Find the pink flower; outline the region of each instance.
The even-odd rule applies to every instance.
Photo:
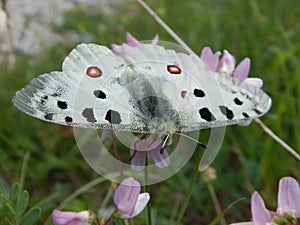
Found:
[[[71,212],[73,211],[64,211],[54,210],[52,213],[52,219],[54,224],[57,225],[86,225],[90,224],[90,220],[91,216],[89,211]]]
[[[147,155],[148,155],[155,165],[161,168],[167,167],[169,165],[170,161],[169,155],[165,149],[162,149],[162,142],[157,140],[153,140],[149,138],[143,139],[136,138],[132,141],[130,149],[131,155],[131,166],[133,170],[140,171],[144,169],[146,161]]]
[[[218,51],[214,54],[210,47],[204,47],[201,53],[200,57],[201,59],[206,65],[210,71],[216,72],[233,76],[233,77],[237,77],[240,81],[252,86],[254,86],[258,88],[262,88],[263,82],[260,78],[248,78],[250,67],[250,59],[248,58],[244,58],[235,68],[236,61],[234,56],[230,54],[227,50],[224,50],[221,59],[218,58],[221,56],[221,53]],[[238,124],[244,126],[248,126],[252,121],[252,119],[248,119]]]
[[[283,224],[291,224],[289,225],[297,224],[297,220],[300,216],[300,188],[298,182],[294,178],[290,177],[285,177],[280,180],[279,184],[278,199],[278,207],[276,212],[273,212],[266,209],[264,202],[262,198],[258,192],[253,192],[251,200],[251,209],[253,220],[253,222],[235,223],[241,225],[245,224],[250,225]]]
[[[224,50],[223,53],[223,55],[219,62],[217,69],[217,72],[227,74],[232,75],[235,68],[235,65],[236,61],[234,56],[230,54],[227,50]]]
[[[114,194],[114,203],[116,204],[119,213],[123,219],[130,218],[132,218],[136,216],[145,208],[147,204],[150,199],[150,197],[148,193],[141,193],[140,195],[141,187],[139,183],[139,182],[135,180],[131,177],[130,177],[123,180],[116,190]]]
[[[121,44],[123,45],[118,45],[113,43],[112,46],[112,50],[115,54],[119,55],[123,55],[132,47],[136,47],[138,45],[139,41],[133,36],[128,32],[126,34],[126,43]],[[159,39],[159,36],[156,34],[153,39],[151,43],[152,44],[154,45],[158,43]]]
[[[300,188],[298,183],[294,178],[290,177],[285,177],[280,180],[279,185],[278,200],[278,204],[277,213],[282,214],[286,213],[290,213],[292,212],[298,219],[300,216]]]
[[[219,59],[219,58],[221,54],[219,51],[215,53],[214,54],[210,48],[211,47],[204,47],[200,56],[200,57],[206,64],[211,71],[216,72],[222,73],[234,76],[234,77],[238,77],[241,81],[245,81],[248,76],[250,68],[250,59],[248,58],[243,59],[235,68],[236,61],[234,56],[232,55],[226,50],[223,51],[223,55],[221,59]]]
[[[141,139],[137,137],[135,137],[131,143],[130,150],[131,158],[130,156],[131,168],[136,171],[140,171],[144,169],[146,163],[146,159],[148,155],[152,161],[153,161],[155,165],[161,168],[167,167],[170,163],[170,159],[168,153],[166,149],[162,148],[163,144],[161,141],[157,140],[153,140],[149,138],[143,139]],[[101,141],[104,141],[111,136],[111,131],[103,131],[101,137]]]
[[[215,72],[215,70],[216,72],[219,64],[219,58],[221,54],[222,53],[218,51],[215,53],[213,53],[210,47],[204,47],[200,56],[201,59],[206,63],[210,70]]]

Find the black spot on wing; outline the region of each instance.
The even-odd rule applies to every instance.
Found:
[[[243,112],[242,114],[245,118],[249,118],[250,117],[247,113]]]
[[[208,108],[204,107],[205,108],[201,108],[199,111],[201,118],[209,122],[211,121],[215,121],[216,119],[212,113],[210,112]]]
[[[205,96],[205,94],[203,90],[199,89],[194,89],[194,95],[197,97],[201,97],[201,98]]]
[[[219,106],[219,108],[222,114],[226,116],[228,118],[226,119],[232,120],[234,116],[234,115],[233,111],[228,108],[229,107],[223,106]]]
[[[41,97],[41,104],[44,105],[45,105],[48,100],[48,96],[47,95],[43,95],[45,96]]]
[[[53,115],[55,114],[52,113],[48,113],[43,117],[47,120],[53,120]]]
[[[59,108],[65,110],[63,109],[67,109],[68,105],[67,107],[67,102],[63,101],[57,101],[57,105]]]
[[[100,90],[96,90],[92,93],[94,93],[95,97],[102,99],[106,99],[106,94],[102,91]]]
[[[257,109],[253,109],[254,112],[258,115],[262,114],[262,112]]]
[[[105,120],[109,121],[110,123],[117,124],[121,123],[122,120],[121,119],[120,113],[116,111],[112,110],[108,110],[105,117]]]
[[[65,118],[65,122],[69,123],[73,122],[73,118],[69,116],[66,116]]]
[[[234,101],[235,104],[238,105],[242,105],[244,103],[242,101],[237,98],[235,98]]]
[[[95,123],[97,121],[94,115],[93,109],[91,108],[85,108],[82,113],[82,114],[87,120],[89,122]]]

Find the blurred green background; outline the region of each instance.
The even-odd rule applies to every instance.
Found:
[[[264,89],[272,98],[273,104],[269,113],[262,118],[263,122],[291,146],[299,152],[300,146],[300,138],[299,133],[300,121],[300,1],[296,0],[275,1],[271,0],[258,1],[254,0],[190,0],[182,1],[160,0],[148,0],[147,2],[177,33],[197,54],[205,46],[211,46],[214,51],[228,49],[239,61],[248,56],[251,60],[250,76],[259,77],[264,80]],[[85,162],[77,148],[70,128],[48,123],[29,117],[12,106],[11,100],[14,93],[33,78],[42,73],[61,69],[61,63],[71,49],[78,44],[66,39],[43,51],[37,55],[30,56],[17,52],[10,52],[17,58],[13,64],[8,59],[8,55],[3,53],[0,68],[0,105],[1,109],[0,126],[0,179],[8,187],[24,178],[24,188],[29,191],[31,198],[30,205],[40,204],[43,210],[40,225],[46,220],[51,213],[65,198],[88,182],[99,177]],[[292,176],[300,181],[300,163],[261,130],[257,124],[253,123],[249,127],[228,126],[222,149],[211,166],[216,169],[217,179],[211,181],[222,209],[240,197],[247,197],[225,213],[227,223],[250,220],[251,216],[249,205],[251,195],[254,189],[259,190],[270,209],[276,210],[278,180],[284,176]],[[82,42],[92,42],[109,46],[113,43],[123,43],[127,30],[140,40],[149,40],[157,33],[163,41],[175,41],[134,1],[121,1],[109,14],[96,8],[88,8],[82,5],[64,15],[64,22],[60,25],[53,25],[52,30],[62,35],[72,32],[76,33]],[[193,168],[193,159],[179,173],[164,182],[152,186],[151,200],[156,222],[161,225],[174,223],[178,208],[184,198]],[[217,216],[208,189],[200,175],[190,203],[182,224],[207,224]],[[110,182],[106,181],[89,189],[66,206],[65,209],[76,210],[91,209],[97,212],[110,187]],[[145,224],[145,215],[141,214],[136,220],[136,224]],[[0,210],[0,219],[8,213],[2,203]]]

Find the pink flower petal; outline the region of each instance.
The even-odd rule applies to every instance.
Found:
[[[147,153],[146,148],[147,150],[147,142],[145,139],[141,139],[137,137],[133,139],[133,140],[130,147],[130,156],[131,168],[136,171],[142,171],[144,168],[146,163]]]
[[[159,35],[157,34],[156,34],[151,42],[151,44],[156,45],[158,43],[159,39]]]
[[[141,186],[140,186],[139,182],[130,177],[131,178],[127,178],[121,182],[121,183],[115,191],[114,196],[114,202],[116,205],[119,211],[119,213],[126,215],[129,217],[133,215],[136,203],[141,190]]]
[[[129,51],[131,47],[136,47],[138,45],[139,41],[132,35],[128,32],[126,34],[126,43],[121,44],[123,45],[118,45],[113,43],[112,46],[112,51],[116,54],[121,56],[125,54]],[[159,36],[156,34],[151,42],[153,45],[157,44],[159,40]]]
[[[147,153],[148,152],[142,151],[136,151],[132,150],[130,151],[131,153],[131,168],[136,171],[142,171],[144,168],[146,163]]]
[[[280,214],[291,212],[294,212],[296,217],[300,217],[300,188],[298,183],[294,178],[290,177],[285,177],[280,180],[279,184],[278,199],[278,205],[277,212]]]
[[[161,147],[161,142],[154,140],[149,137],[145,139],[141,139],[138,137],[136,137],[132,142],[130,148],[132,150],[142,151],[147,152],[155,149],[159,147]]]
[[[257,225],[255,223],[251,221],[252,222],[245,222],[233,223],[229,225]]]
[[[131,165],[132,169],[136,171],[140,171],[144,169],[146,161],[147,153],[149,156],[156,166],[163,168],[168,166],[170,162],[170,159],[167,152],[165,150],[162,155],[160,152],[162,145],[161,141],[153,140],[149,137],[150,138],[142,139],[136,138],[132,141],[130,149],[131,155]]]
[[[132,218],[136,216],[141,213],[146,206],[150,199],[150,195],[147,193],[141,193],[143,194],[139,194],[135,207],[133,215],[129,217],[126,216],[128,215],[122,215],[122,218],[126,219],[127,218]]]
[[[118,45],[113,43],[112,46],[112,50],[115,54],[119,55],[123,55],[123,49],[122,45]]]
[[[54,210],[52,213],[52,219],[54,224],[57,225],[84,225],[88,224],[89,220],[89,213],[88,211],[74,212],[68,211],[64,211]]]
[[[269,223],[271,220],[271,214],[266,208],[263,200],[257,191],[256,191],[252,194],[251,201],[251,209],[253,220],[255,224],[256,225],[266,225],[268,221]]]
[[[138,40],[134,37],[128,32],[126,34],[126,44],[127,44],[132,47],[134,47],[138,45]]]
[[[251,119],[246,119],[248,120],[244,120],[244,121],[237,124],[240,126],[249,126],[253,120]]]
[[[248,76],[250,68],[250,59],[248,58],[246,58],[242,60],[238,65],[234,71],[233,75],[239,78],[241,80],[239,81],[244,81]]]
[[[157,147],[157,148],[153,150],[148,152],[148,154],[151,159],[155,165],[161,168],[165,168],[165,167],[169,166],[170,162],[170,159],[168,154],[165,148],[162,154],[161,153],[161,148],[162,144]]]
[[[223,55],[219,63],[217,70],[218,72],[231,75],[233,72],[235,67],[235,63],[236,61],[234,56],[230,54],[227,50],[224,50],[223,53]]]
[[[204,47],[201,53],[200,58],[204,61],[211,71],[215,72],[219,63],[219,56],[222,54],[219,51],[215,53],[213,53],[210,47]]]

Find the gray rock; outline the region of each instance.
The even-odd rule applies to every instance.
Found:
[[[57,25],[63,23],[63,13],[73,9],[80,4],[84,7],[89,7],[98,8],[104,12],[110,13],[112,9],[112,5],[120,2],[120,0],[46,0],[8,0],[5,5],[1,4],[5,1],[0,1],[0,52],[9,54],[22,53],[30,55],[34,55],[38,53],[42,50],[51,46],[58,41],[62,41],[65,37],[58,33],[55,33],[52,28],[55,24]],[[70,34],[71,38],[75,41],[76,39],[76,35]]]

